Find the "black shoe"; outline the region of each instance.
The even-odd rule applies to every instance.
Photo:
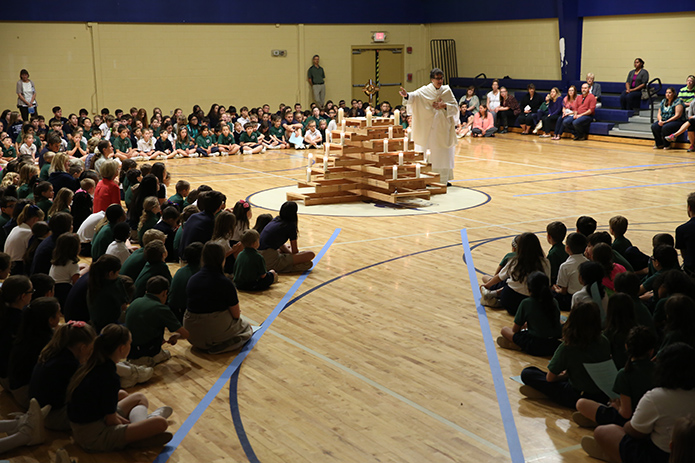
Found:
[[[585,136],[581,136],[575,135],[573,139],[574,141],[578,141],[585,140],[586,138]]]
[[[447,182],[446,186],[449,187],[453,185],[449,182]]]

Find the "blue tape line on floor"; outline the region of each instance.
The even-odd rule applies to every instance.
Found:
[[[153,463],[163,463],[167,461],[215,398],[237,370],[261,337],[287,304],[336,239],[342,229],[336,229],[313,261],[312,269],[302,274],[296,281],[264,322],[238,354],[209,391],[184,422],[169,443],[155,459]]]
[[[466,229],[461,229],[461,235],[462,243],[471,286],[487,355],[506,436],[508,446],[513,463],[524,463],[524,457],[504,381],[500,365],[486,312],[480,301],[481,296],[477,281],[477,276],[471,253],[471,250]]]

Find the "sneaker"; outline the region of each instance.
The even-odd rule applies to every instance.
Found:
[[[690,146],[686,151],[690,153],[691,152],[695,152],[695,145],[690,145]]]
[[[144,366],[135,365],[125,362],[119,362],[117,365],[117,371],[121,381],[121,387],[125,389],[135,386],[136,384],[145,382],[152,378],[153,374],[153,368]]]
[[[526,397],[530,399],[548,399],[547,395],[546,395],[534,388],[527,385],[523,385],[519,387],[519,392]]]
[[[540,135],[540,138],[549,138],[552,136],[549,134],[544,134]]]
[[[670,144],[669,146],[664,146],[664,148],[662,149],[666,150],[670,150],[671,148]]]
[[[583,436],[581,440],[581,446],[584,451],[590,456],[597,459],[605,461],[609,461],[609,459],[593,436]]]
[[[261,153],[265,153],[267,148],[264,146],[263,147]]]
[[[484,285],[480,286],[481,297],[483,300],[496,299],[497,297],[497,292],[492,290],[487,289]]]
[[[157,160],[166,160],[167,158],[167,156],[162,154],[157,156]]]
[[[213,152],[208,156],[213,157],[218,157],[219,155],[219,153],[217,152]]]
[[[199,157],[199,153],[196,152],[189,155],[190,158],[195,158]]]
[[[174,410],[170,407],[168,406],[164,406],[157,409],[153,412],[149,414],[147,418],[150,418],[160,416],[166,419],[170,417],[172,415],[173,411]]]
[[[577,411],[572,414],[572,420],[579,426],[585,428],[594,428],[598,426],[596,422],[586,417],[582,414]]]
[[[45,440],[44,418],[38,401],[32,398],[27,413],[22,416],[18,425],[18,432],[30,438],[26,446],[32,446],[42,444]]]
[[[673,134],[672,134],[665,137],[665,140],[669,142],[675,142],[676,140],[676,136]]]
[[[154,364],[159,364],[169,360],[171,358],[171,354],[168,350],[162,349],[161,349],[159,353],[153,357],[152,357]]]
[[[176,153],[174,157],[174,159],[179,159],[183,157],[180,153]]]
[[[226,151],[221,151],[220,154],[222,156],[227,156],[230,154]]]
[[[537,134],[540,129],[541,129],[543,125],[542,121],[540,121],[536,126],[533,131],[534,134]]]
[[[652,149],[662,149],[663,147],[664,146],[654,145]]]
[[[505,349],[520,351],[521,351],[521,347],[516,344],[513,342],[502,336],[498,336],[496,341],[499,346]]]

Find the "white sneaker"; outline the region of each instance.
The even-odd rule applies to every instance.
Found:
[[[174,159],[179,159],[183,157],[180,153],[176,153],[174,157]]]
[[[540,129],[541,129],[543,125],[542,121],[540,121],[536,126],[533,131],[533,134],[537,134]]]
[[[157,158],[159,160],[163,160],[167,159],[167,156],[165,155],[158,155]]]
[[[196,152],[189,155],[190,158],[195,158],[199,157],[199,153]]]
[[[219,155],[219,153],[217,152],[213,152],[208,156],[213,157],[218,157]]]
[[[152,378],[154,372],[152,367],[148,367],[135,365],[125,362],[119,362],[117,365],[117,370],[121,380],[121,387],[125,389],[135,386],[136,384],[145,382]]]
[[[30,446],[42,444],[45,440],[44,416],[37,400],[32,398],[27,413],[21,417],[18,427],[18,433],[21,433],[29,437],[29,442],[25,445]]]
[[[222,151],[220,152],[221,156],[227,156],[230,154],[226,151]]]
[[[264,145],[263,148],[261,152],[261,153],[265,153],[266,152],[266,148]]]
[[[75,463],[74,460],[70,459],[69,455],[65,449],[61,449],[57,450],[54,463]]]
[[[168,406],[164,406],[157,409],[153,412],[149,414],[147,418],[156,417],[156,416],[160,416],[166,419],[170,417],[172,415],[173,411],[174,410],[170,407]]]

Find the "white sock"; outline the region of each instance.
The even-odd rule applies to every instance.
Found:
[[[144,420],[147,418],[148,412],[147,407],[143,405],[136,405],[131,411],[128,418],[131,423],[136,423]]]

